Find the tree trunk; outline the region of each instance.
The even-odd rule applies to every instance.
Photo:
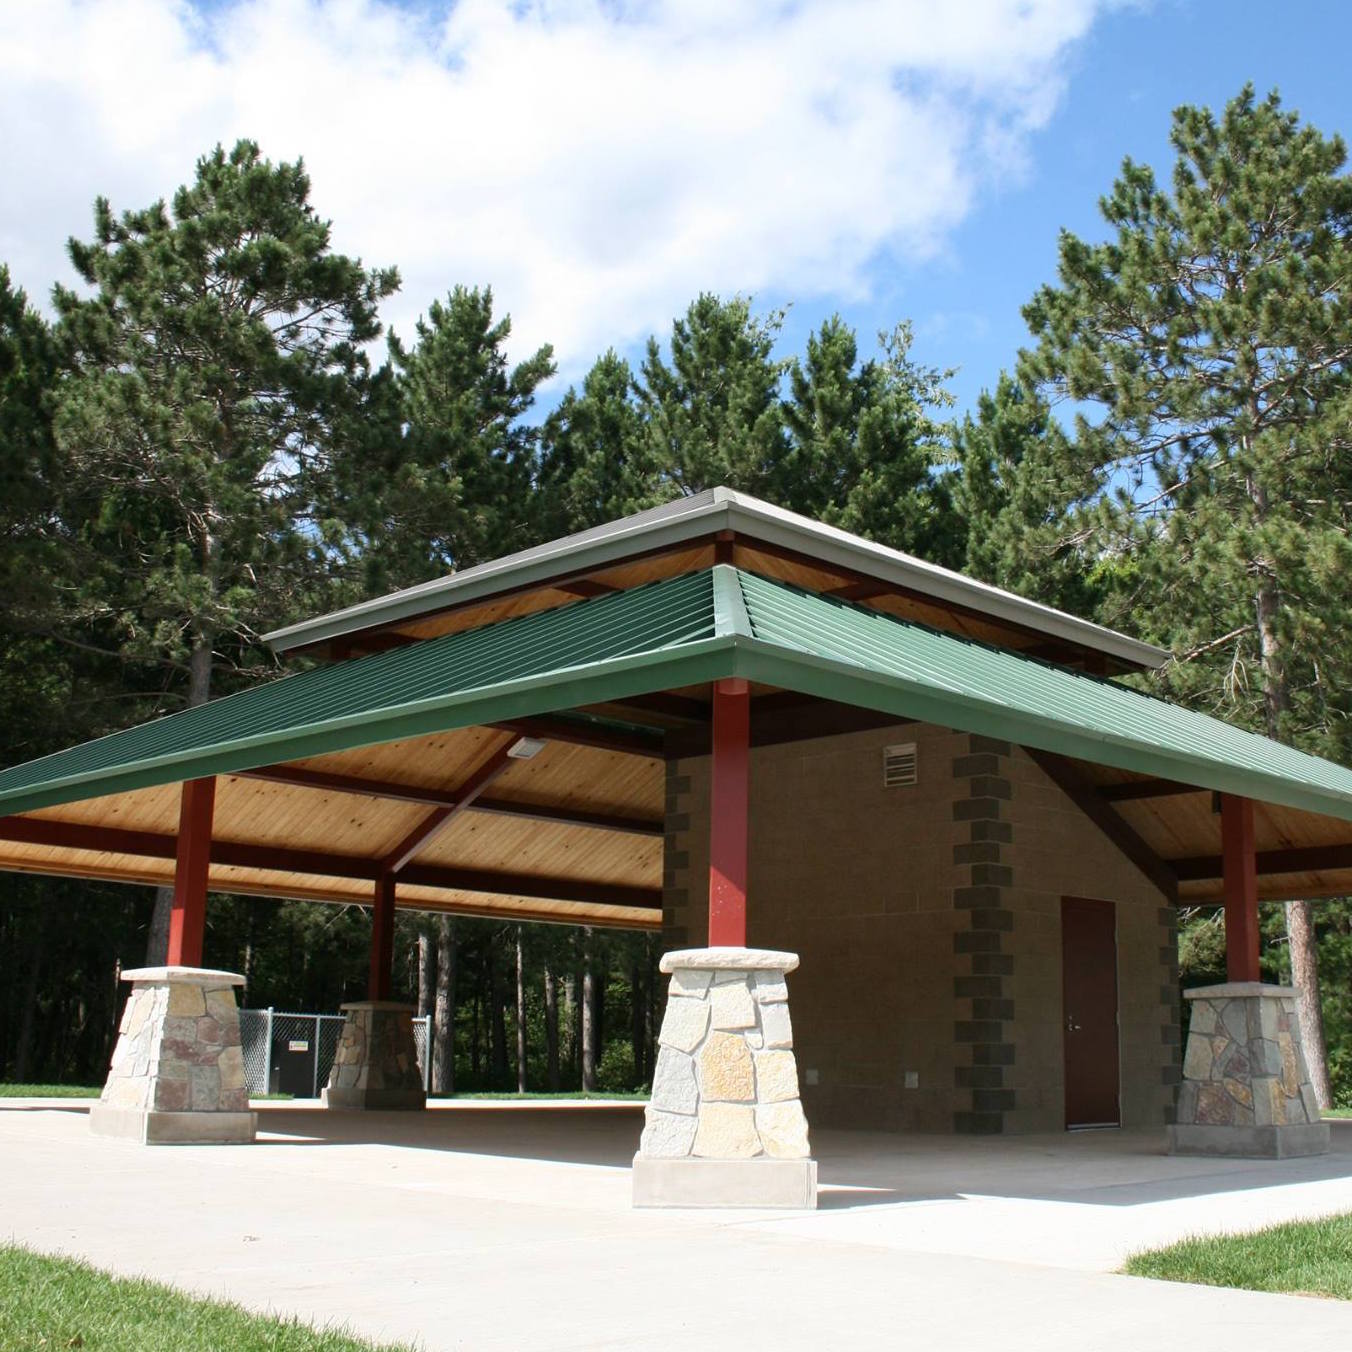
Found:
[[[1285,919],[1302,1045],[1315,1094],[1321,1108],[1331,1105],[1331,1088],[1327,1061],[1313,905],[1309,900],[1291,900],[1285,904]],[[1279,624],[1282,602],[1279,584],[1270,560],[1260,559],[1251,562],[1251,571],[1258,579],[1255,600],[1255,616],[1260,645],[1265,715],[1268,735],[1279,742],[1290,743],[1286,717],[1290,708],[1290,694]],[[1268,502],[1264,486],[1251,473],[1246,484],[1257,523],[1261,526],[1267,518]]]
[[[579,982],[576,972],[570,971],[563,977],[562,1008],[560,1019],[561,1034],[566,1040],[561,1052],[569,1068],[570,1084],[579,1083],[580,1069],[579,1051],[580,1043],[580,1030],[577,994]]]
[[[584,930],[583,969],[581,1000],[581,1073],[583,1093],[595,1092],[597,1061],[595,980],[592,968],[592,935],[589,927]]]
[[[646,1048],[642,969],[639,959],[636,955],[631,961],[630,968],[631,1003],[631,1044],[634,1069],[634,1086],[643,1083],[646,1078],[645,1058]]]
[[[40,977],[45,954],[47,925],[45,910],[40,910],[34,919],[32,936],[29,951],[14,1065],[14,1077],[17,1082],[24,1083],[29,1081],[34,1061],[33,1052],[37,1022],[37,1006]]]
[[[519,924],[516,929],[516,1048],[517,1092],[524,1095],[526,1088],[527,1051],[523,929]]]
[[[436,948],[435,1009],[433,1021],[432,1080],[433,1091],[442,1094],[454,1093],[454,1044],[455,994],[457,959],[454,925],[451,917],[443,916],[438,919]]]
[[[417,1017],[424,1017],[433,1012],[436,978],[436,951],[431,934],[424,929],[419,931],[417,942]]]
[[[547,1087],[550,1092],[558,1092],[560,1087],[558,980],[549,958],[546,954],[544,965],[544,1017],[546,1044],[546,1073]]]
[[[147,939],[146,966],[161,966],[167,962],[169,929],[173,897],[173,886],[160,886],[155,889],[155,899]],[[189,657],[189,683],[187,707],[194,708],[206,703],[209,699],[212,667],[212,646],[209,641],[199,640]]]
[[[1285,903],[1285,916],[1291,965],[1292,983],[1298,994],[1297,1007],[1301,1039],[1314,1092],[1321,1108],[1330,1108],[1332,1100],[1330,1076],[1328,1071],[1313,903],[1308,900],[1292,900]]]
[[[496,942],[490,942],[488,976],[489,982],[490,1058],[490,1073],[492,1085],[495,1089],[504,1089],[507,1084],[507,1060],[505,1018],[505,1000],[499,977],[496,949]]]

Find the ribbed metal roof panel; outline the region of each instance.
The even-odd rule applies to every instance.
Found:
[[[1300,752],[1197,711],[1171,704],[1120,684],[935,631],[901,619],[743,572],[739,578],[755,640],[782,654],[793,652],[828,665],[835,673],[835,697],[894,710],[956,728],[981,732],[1090,761],[1352,819],[1352,770]],[[879,678],[892,690],[884,703],[878,699]],[[738,667],[754,678],[756,669]]]
[[[92,741],[0,772],[0,814],[162,782],[222,772],[483,721],[515,715],[499,704],[503,693],[550,689],[694,650],[715,636],[715,606],[711,573],[692,574],[344,662],[308,670]]]

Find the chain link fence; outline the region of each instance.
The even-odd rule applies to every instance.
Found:
[[[300,1098],[317,1098],[328,1082],[344,1022],[343,1015],[289,1012],[270,1008],[238,1011],[247,1088],[251,1097],[280,1093]],[[416,1054],[425,1089],[430,1089],[430,1015],[412,1019]]]

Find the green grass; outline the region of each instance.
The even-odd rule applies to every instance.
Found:
[[[1325,1118],[1345,1119],[1352,1118],[1352,1108],[1331,1108],[1323,1110],[1322,1115]]]
[[[0,1098],[31,1097],[98,1098],[102,1087],[54,1084],[45,1085],[41,1084],[0,1083]]]
[[[1132,1276],[1271,1292],[1301,1293],[1352,1300],[1352,1215],[1337,1215],[1312,1221],[1281,1224],[1251,1234],[1188,1238],[1168,1247],[1132,1255],[1123,1270]]]
[[[73,1259],[42,1255],[18,1246],[0,1246],[0,1350],[81,1348],[88,1352],[412,1352],[408,1344],[374,1344],[340,1329],[321,1329],[295,1320],[253,1315],[232,1303],[194,1298],[152,1281],[117,1278]]]
[[[542,1092],[529,1092],[522,1094],[511,1092],[477,1092],[428,1095],[432,1099],[512,1101],[535,1100],[578,1100],[583,1099],[647,1101],[650,1096],[649,1090],[629,1090],[624,1091],[584,1093],[580,1091]]]

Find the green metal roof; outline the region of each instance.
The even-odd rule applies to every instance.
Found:
[[[550,712],[732,675],[1087,760],[1352,820],[1352,771],[1121,686],[724,566],[293,675],[0,773],[0,814],[457,728]]]

